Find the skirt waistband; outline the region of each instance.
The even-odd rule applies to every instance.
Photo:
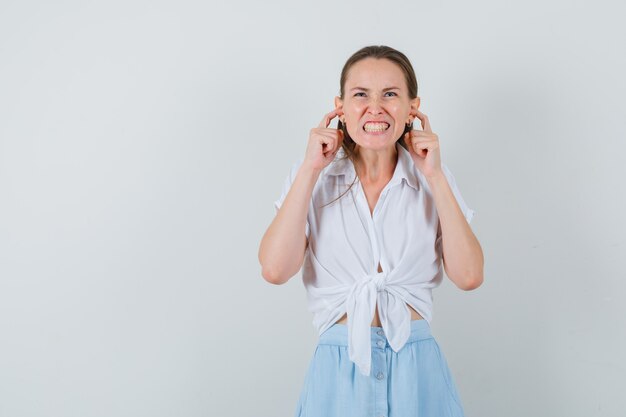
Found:
[[[335,323],[320,335],[318,342],[321,345],[331,345],[348,346],[348,325],[341,323]],[[429,324],[425,319],[411,320],[411,330],[407,343],[425,339],[433,338]],[[371,326],[371,336],[372,346],[380,345],[379,341],[384,341],[386,346],[389,346],[387,339],[382,327],[375,326]]]

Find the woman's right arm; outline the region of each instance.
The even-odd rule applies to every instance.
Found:
[[[303,163],[298,170],[290,189],[272,222],[266,231],[261,241],[258,257],[262,268],[262,275],[264,279],[273,284],[282,284],[286,282],[296,274],[302,266],[306,248],[308,242],[305,232],[309,204],[313,190],[321,171]]]
[[[322,170],[332,162],[343,141],[343,134],[339,129],[328,128],[331,120],[335,117],[343,114],[342,105],[324,116],[318,127],[311,130],[304,159],[295,176],[290,188],[272,222],[264,234],[260,244],[258,256],[262,269],[262,275],[265,280],[274,284],[284,284],[298,272],[302,266],[307,245],[306,229],[308,210],[314,187]]]

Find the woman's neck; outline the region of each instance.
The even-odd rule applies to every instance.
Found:
[[[391,148],[378,151],[374,151],[362,148],[357,146],[355,150],[356,162],[355,170],[361,182],[367,184],[378,184],[382,183],[386,184],[392,177],[398,160],[398,152],[395,146]]]

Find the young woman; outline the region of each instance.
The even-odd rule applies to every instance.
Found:
[[[438,137],[432,130],[427,116],[418,110],[417,81],[412,65],[404,54],[387,46],[369,46],[358,51],[348,59],[341,74],[340,96],[335,98],[335,109],[323,117],[318,127],[311,129],[305,156],[294,164],[275,205],[276,215],[263,237],[259,250],[263,278],[274,284],[284,284],[303,267],[302,275],[314,326],[319,330],[320,337],[306,375],[294,416],[321,417],[370,417],[464,416],[462,404],[446,360],[430,330],[433,300],[431,291],[443,280],[442,261],[447,276],[462,290],[476,289],[483,282],[483,256],[481,247],[469,225],[474,212],[465,202],[449,169],[441,161]],[[338,129],[329,128],[330,120],[339,116]],[[413,130],[414,118],[420,119],[422,130]]]

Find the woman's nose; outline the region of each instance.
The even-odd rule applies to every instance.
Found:
[[[372,113],[377,114],[382,112],[382,106],[378,99],[374,98],[368,102],[368,112]]]

